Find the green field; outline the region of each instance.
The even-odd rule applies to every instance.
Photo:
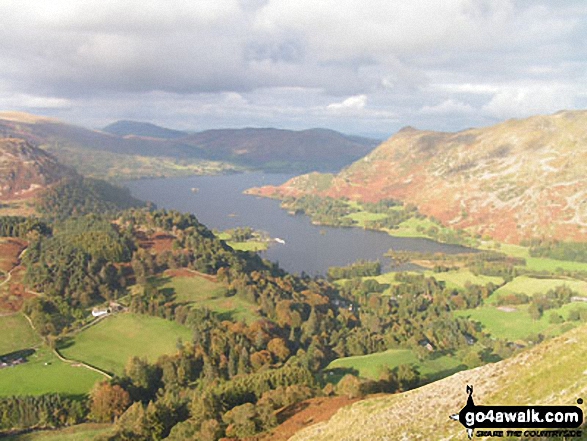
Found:
[[[357,370],[360,377],[377,380],[384,366],[392,369],[403,364],[415,365],[422,376],[426,376],[429,379],[437,379],[465,368],[465,367],[455,356],[443,356],[433,359],[419,361],[413,351],[406,349],[393,349],[383,352],[360,356],[340,358],[333,361],[328,365],[327,369],[343,368]]]
[[[0,369],[0,395],[4,396],[17,395],[39,395],[47,393],[61,393],[71,395],[82,395],[88,393],[98,379],[102,381],[105,377],[91,370],[81,367],[75,367],[61,361],[46,347],[42,347],[34,354],[28,358],[28,362],[21,365]]]
[[[31,327],[27,319],[22,314],[18,313],[13,315],[0,317],[0,356],[18,350],[34,347],[42,343],[40,338]]]
[[[228,233],[222,232],[220,233],[216,233],[216,236],[220,239],[225,241],[229,246],[235,250],[242,251],[254,251],[254,252],[267,250],[270,244],[266,241],[256,240],[252,239],[245,242],[240,242],[232,241],[232,236]]]
[[[366,221],[374,221],[384,219],[387,215],[383,213],[374,213],[363,211],[351,213],[345,216],[346,217],[351,219],[358,223],[356,224],[364,229]]]
[[[176,344],[179,338],[185,341],[191,341],[191,332],[188,328],[171,321],[155,317],[139,315],[127,313],[111,316],[88,328],[76,336],[69,346],[59,349],[63,356],[69,359],[78,360],[112,373],[119,375],[123,373],[125,365],[132,356],[145,357],[153,363],[160,355],[176,352]]]
[[[455,314],[459,316],[468,317],[472,320],[480,322],[486,331],[494,337],[506,339],[512,341],[523,339],[531,335],[542,333],[552,336],[560,334],[563,328],[570,325],[567,323],[555,325],[549,322],[549,318],[552,312],[560,314],[563,318],[567,319],[570,310],[578,308],[587,308],[587,305],[578,303],[569,303],[560,308],[545,311],[542,317],[538,320],[533,320],[527,311],[528,305],[521,305],[499,309],[492,306],[484,306],[471,310],[455,311]],[[576,325],[577,323],[570,322],[571,324]],[[511,312],[506,309],[512,309]]]
[[[99,435],[106,435],[113,431],[112,425],[108,424],[85,423],[83,424],[57,430],[38,431],[19,435],[7,436],[5,439],[9,441],[89,441],[93,440]]]
[[[499,251],[514,257],[524,258],[526,261],[526,268],[533,271],[541,271],[556,272],[559,268],[566,271],[583,271],[587,272],[587,263],[582,262],[564,261],[546,258],[536,257],[530,257],[528,248],[518,245],[500,243],[500,244],[486,242],[479,248],[483,249]]]
[[[173,294],[175,301],[189,303],[199,307],[205,307],[224,316],[229,319],[238,320],[242,319],[249,323],[258,319],[259,317],[256,313],[256,306],[236,296],[228,297],[225,296],[226,288],[220,283],[208,280],[202,277],[194,276],[196,277],[182,277],[160,278],[160,283],[159,289],[164,290],[166,289]]]
[[[424,274],[428,277],[432,277],[439,281],[445,282],[447,287],[461,289],[465,288],[466,284],[475,284],[483,286],[491,282],[496,285],[503,283],[503,279],[500,277],[496,277],[481,275],[476,275],[465,269],[458,269],[460,270],[436,273],[431,271],[426,271]]]
[[[494,292],[488,300],[488,303],[495,302],[500,295],[506,294],[521,293],[530,296],[540,293],[544,293],[559,286],[567,286],[582,296],[587,296],[587,282],[571,279],[543,278],[536,278],[524,276],[517,277]]]

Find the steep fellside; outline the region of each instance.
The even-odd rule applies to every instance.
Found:
[[[306,175],[295,178],[280,187],[256,190],[259,194],[279,196],[298,195],[307,192],[335,197],[347,197],[354,200],[371,201],[392,198],[415,204],[422,213],[436,217],[447,225],[463,228],[501,240],[515,243],[524,238],[543,236],[571,240],[587,240],[587,179],[584,172],[587,162],[587,111],[565,111],[549,116],[537,116],[522,120],[511,120],[488,128],[472,129],[456,133],[443,133],[417,130],[410,128],[403,129],[368,155],[335,176]]]
[[[0,200],[10,200],[16,198],[25,198],[31,196],[37,191],[57,182],[67,176],[71,176],[73,172],[58,163],[56,159],[42,150],[34,147],[22,139],[8,138],[0,138]]]
[[[500,362],[461,372],[439,381],[405,393],[361,401],[339,411],[327,422],[314,425],[292,437],[291,441],[427,440],[463,440],[467,438],[464,428],[456,421],[449,420],[449,414],[458,413],[466,403],[466,385],[473,385],[475,405],[576,405],[576,400],[587,395],[587,328],[583,326],[511,358]]]

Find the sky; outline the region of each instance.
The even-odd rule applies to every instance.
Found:
[[[562,109],[587,109],[587,1],[554,0],[231,0],[0,0],[0,110],[16,110],[54,117],[96,129],[120,119],[145,121],[176,129],[201,130],[213,128],[274,127],[298,130],[322,126],[343,132],[385,138],[407,125],[422,129],[453,131],[489,125],[508,119],[553,113]]]

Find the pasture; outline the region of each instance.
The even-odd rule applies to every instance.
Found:
[[[392,369],[404,364],[412,365],[416,366],[421,375],[430,379],[436,379],[444,377],[449,374],[466,368],[455,356],[441,356],[433,359],[419,360],[412,350],[406,349],[391,349],[383,352],[360,356],[346,357],[337,359],[331,362],[326,369],[349,369],[356,370],[360,377],[377,380],[383,368],[388,368]]]
[[[476,275],[467,269],[458,269],[460,270],[436,273],[431,271],[426,271],[425,274],[428,277],[432,277],[439,281],[443,281],[448,288],[464,289],[467,284],[474,284],[484,286],[491,282],[496,285],[503,283],[503,279],[501,277],[497,277],[481,275]]]
[[[185,341],[191,341],[191,332],[188,328],[171,321],[155,317],[126,313],[111,316],[88,328],[75,336],[73,340],[60,349],[61,354],[66,358],[83,362],[115,374],[121,375],[129,359],[134,356],[145,357],[153,363],[160,355],[175,352],[178,339]]]
[[[156,282],[158,288],[168,295],[172,299],[178,302],[191,304],[197,307],[205,307],[221,315],[221,317],[234,320],[245,320],[248,324],[260,318],[256,313],[256,306],[249,302],[236,296],[226,297],[226,287],[210,278],[188,273],[186,275],[170,277],[160,277]]]
[[[104,380],[104,376],[83,367],[77,367],[60,361],[51,350],[43,346],[32,355],[28,357],[28,361],[20,365],[0,369],[0,396],[21,395],[40,395],[48,393],[59,393],[69,395],[83,395],[88,393],[97,381]]]
[[[520,276],[515,278],[510,282],[501,287],[493,293],[487,301],[489,303],[494,303],[500,295],[518,293],[526,294],[531,297],[536,294],[540,293],[544,293],[559,286],[566,286],[575,291],[581,296],[587,296],[587,282],[573,279],[561,278],[539,278],[524,276]]]
[[[20,350],[37,346],[41,343],[41,339],[32,328],[27,319],[22,314],[18,313],[12,315],[0,316],[0,356],[9,353]]]
[[[570,322],[559,324],[554,324],[550,323],[550,317],[551,313],[558,313],[566,320],[571,310],[579,308],[587,308],[587,305],[576,302],[574,302],[557,309],[546,310],[539,320],[533,320],[527,310],[528,305],[509,306],[504,308],[497,308],[489,305],[470,310],[455,311],[454,314],[464,317],[468,317],[474,321],[480,322],[486,332],[490,333],[493,337],[505,339],[512,341],[524,339],[531,335],[535,335],[539,333],[547,334],[551,336],[560,334],[565,327],[572,326],[578,323]]]

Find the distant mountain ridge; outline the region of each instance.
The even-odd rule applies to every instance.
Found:
[[[337,171],[368,153],[379,144],[378,140],[345,135],[331,130],[319,129],[296,131],[277,129],[221,129],[190,133],[164,128],[148,123],[121,121],[105,127],[109,131],[92,130],[53,119],[17,112],[0,112],[0,135],[24,139],[49,151],[66,165],[75,166],[80,164],[82,154],[87,155],[87,161],[92,161],[92,155],[123,155],[147,158],[169,158],[188,161],[218,161],[251,168],[273,171],[290,171],[305,172],[313,170],[326,171]],[[124,156],[117,156],[114,160],[109,157],[109,161],[123,162]]]
[[[571,240],[587,240],[587,180],[584,171],[587,166],[587,111],[564,111],[548,116],[537,116],[521,120],[511,120],[489,127],[450,133],[427,131],[405,128],[364,157],[335,175],[305,175],[297,177],[279,187],[261,189],[256,193],[283,197],[290,195],[297,196],[307,193],[370,202],[391,198],[415,204],[422,213],[436,217],[446,225],[470,230],[479,234],[514,243],[526,238],[543,237]]]
[[[185,137],[189,133],[181,131],[162,127],[151,123],[123,120],[108,125],[102,129],[102,131],[123,137],[131,135],[164,139],[173,139]]]

